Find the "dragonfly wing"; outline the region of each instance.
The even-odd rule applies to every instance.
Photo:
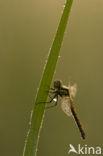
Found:
[[[77,92],[77,84],[71,85],[73,86],[69,85],[69,88],[68,86],[70,93],[70,94],[72,97],[76,97],[75,96]]]
[[[69,116],[73,115],[72,114],[70,106],[71,105],[70,102],[70,98],[68,97],[62,97],[61,102],[61,107],[63,111],[63,112]]]

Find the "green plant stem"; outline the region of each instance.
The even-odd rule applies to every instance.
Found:
[[[23,156],[35,156],[36,154],[39,137],[40,133],[40,129],[43,121],[44,112],[45,108],[45,104],[37,104],[40,102],[46,101],[48,96],[48,93],[46,92],[47,88],[47,86],[49,90],[52,80],[55,70],[58,58],[60,51],[61,46],[64,34],[68,19],[71,7],[73,0],[67,0],[65,5],[61,19],[58,27],[57,32],[52,45],[50,52],[48,56],[47,62],[45,66],[42,78],[40,84],[37,94],[35,102],[35,104],[31,117],[30,122],[30,126],[29,131],[27,137],[26,143],[25,144]]]

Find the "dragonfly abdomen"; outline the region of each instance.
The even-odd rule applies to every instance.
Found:
[[[71,111],[73,115],[75,120],[80,132],[83,139],[85,139],[85,133],[81,123],[79,119],[76,111],[74,107],[72,101],[71,104]]]

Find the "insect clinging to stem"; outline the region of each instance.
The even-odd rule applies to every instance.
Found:
[[[49,94],[50,100],[51,101],[45,102],[39,102],[42,103],[51,103],[53,102],[54,104],[46,108],[48,108],[53,107],[57,105],[58,103],[58,96],[62,97],[61,98],[61,107],[63,111],[67,116],[71,116],[71,115],[73,116],[78,127],[81,134],[82,139],[85,139],[85,134],[84,129],[80,121],[75,108],[74,105],[72,98],[73,97],[75,96],[76,92],[76,85],[71,86],[67,86],[69,87],[62,85],[62,82],[59,80],[55,80],[57,81],[54,81],[54,85],[52,89],[51,87],[49,92],[53,95],[52,98]]]

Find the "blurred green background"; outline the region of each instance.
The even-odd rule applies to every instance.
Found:
[[[6,1],[1,0],[0,3],[0,156],[18,156],[22,155],[25,140],[29,125],[30,114],[33,107],[35,97],[47,56],[53,40],[62,12],[65,1],[63,0],[51,0],[53,1],[45,0],[41,1],[31,0],[12,0]],[[67,156],[68,154],[69,144],[73,144],[76,148],[78,144],[92,146],[102,146],[103,142],[103,69],[103,0],[74,0],[71,11],[69,22],[65,34],[62,47],[55,74],[53,79],[61,79],[64,84],[68,84],[68,82],[77,83],[78,87],[78,91],[75,100],[75,106],[82,122],[85,128],[86,136],[86,140],[84,141],[80,138],[80,134],[73,119],[66,116],[62,111],[59,105],[52,109],[46,111],[39,142],[38,156]]]

